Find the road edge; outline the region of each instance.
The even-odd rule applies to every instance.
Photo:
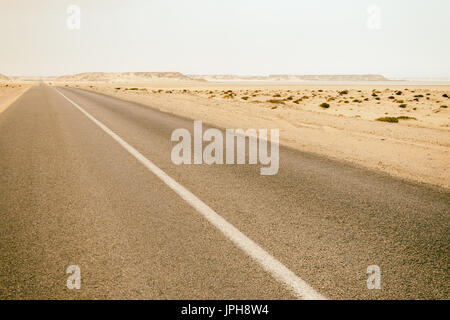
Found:
[[[34,84],[24,88],[22,89],[24,90],[19,90],[19,93],[14,94],[13,96],[8,99],[4,103],[0,104],[0,115],[4,112],[12,105],[22,96],[32,87],[36,85]]]

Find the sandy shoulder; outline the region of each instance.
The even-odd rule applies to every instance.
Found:
[[[450,86],[430,87],[375,87],[362,86],[347,88],[319,86],[273,86],[191,85],[158,87],[154,85],[118,84],[63,84],[64,85],[82,88],[141,103],[164,111],[226,128],[280,128],[280,143],[305,151],[312,152],[355,163],[400,177],[450,188],[450,110],[450,99],[444,95],[450,95]],[[374,121],[381,117],[406,117],[395,123]],[[329,103],[329,108],[319,107],[323,103]]]
[[[32,86],[35,84],[31,83],[16,82],[8,81],[6,82],[0,82],[0,114],[3,112],[14,102]]]

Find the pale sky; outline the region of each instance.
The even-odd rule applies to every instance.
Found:
[[[450,0],[210,0],[0,0],[0,73],[11,76],[20,75],[38,76],[70,74],[93,71],[113,72],[138,71],[177,71],[188,74],[237,74],[246,75],[287,74],[382,74],[389,77],[450,77]],[[71,30],[66,26],[69,15],[66,11],[71,4],[81,8],[80,29]],[[379,20],[374,10],[368,12],[368,7],[379,8]]]

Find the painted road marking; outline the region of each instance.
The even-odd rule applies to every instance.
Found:
[[[177,182],[125,141],[106,126],[95,118],[76,103],[67,97],[57,89],[53,88],[62,96],[116,141],[150,171],[158,177],[213,225],[218,229],[230,240],[254,260],[277,280],[287,286],[294,294],[298,298],[308,300],[322,300],[326,298],[313,289],[313,288],[265,250],[227,221],[192,193]]]

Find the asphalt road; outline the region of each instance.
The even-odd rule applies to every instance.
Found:
[[[171,133],[178,128],[193,129],[193,121],[158,111],[149,107],[74,88],[56,88],[43,85],[30,89],[0,116],[0,299],[142,298],[147,299],[294,299],[299,297],[289,284],[270,270],[270,261],[249,256],[245,244],[240,246],[162,180],[72,103],[65,96],[119,136],[142,155],[256,244],[290,272],[323,296],[331,299],[450,299],[449,245],[450,241],[450,193],[439,188],[398,179],[346,163],[282,147],[280,151],[280,169],[276,176],[260,176],[260,165],[174,165],[170,156],[175,142],[170,141]],[[78,265],[81,271],[81,289],[69,290],[66,286],[68,265]],[[366,268],[377,264],[381,271],[381,290],[368,290]]]

